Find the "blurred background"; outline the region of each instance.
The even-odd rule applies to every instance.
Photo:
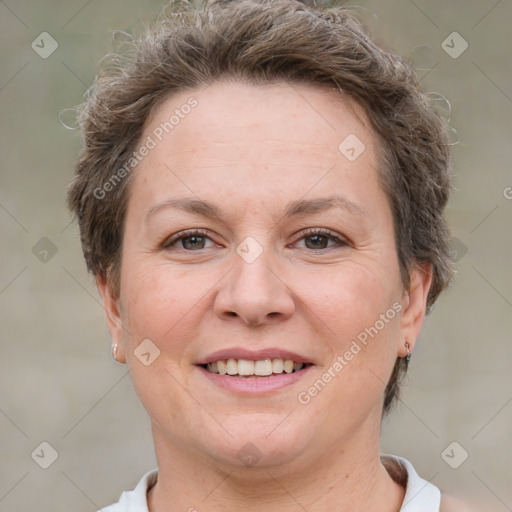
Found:
[[[117,500],[121,491],[132,488],[146,471],[156,467],[148,419],[136,398],[125,366],[114,363],[110,354],[110,340],[98,294],[83,262],[77,229],[66,208],[65,192],[80,145],[79,135],[61,124],[74,124],[70,108],[80,103],[96,72],[100,58],[112,49],[112,30],[135,32],[157,16],[166,2],[162,0],[39,0],[0,0],[0,227],[1,231],[0,300],[1,365],[0,378],[0,512],[19,512],[28,510],[90,512]],[[382,451],[411,459],[420,475],[441,488],[483,501],[498,512],[512,510],[512,271],[512,175],[511,171],[512,67],[510,27],[512,3],[506,0],[360,0],[343,3],[354,7],[379,42],[414,62],[424,90],[444,96],[452,107],[440,100],[454,130],[454,192],[447,214],[453,228],[452,255],[458,271],[455,283],[439,300],[426,323],[413,356],[401,402],[383,425]]]

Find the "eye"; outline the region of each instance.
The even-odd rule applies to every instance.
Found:
[[[208,232],[204,230],[188,230],[176,234],[165,240],[161,247],[168,249],[172,248],[190,251],[199,250],[207,248],[205,245],[208,239],[213,243],[213,241],[207,236]],[[175,247],[178,242],[181,242],[181,247]]]
[[[165,240],[161,247],[165,249],[173,249],[191,251],[206,249],[216,245],[208,235],[208,231],[199,229],[189,230],[180,232]],[[343,240],[327,229],[317,228],[311,228],[301,234],[299,241],[304,240],[306,249],[319,250],[323,250],[338,246],[342,247],[350,244]],[[206,244],[210,241],[210,245]]]
[[[307,249],[313,249],[321,250],[330,248],[334,246],[349,246],[348,242],[344,241],[327,229],[317,228],[312,228],[302,233],[302,236],[299,241],[304,240]],[[329,242],[333,242],[333,244],[329,246]]]

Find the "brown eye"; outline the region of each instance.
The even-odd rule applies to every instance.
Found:
[[[338,246],[344,246],[348,245],[348,243],[336,236],[331,231],[323,229],[310,229],[305,233],[301,234],[303,235],[300,240],[305,240],[305,249],[318,250],[322,250],[327,249]],[[332,241],[331,245],[328,244]]]
[[[324,235],[310,235],[312,236],[305,237],[306,245],[307,248],[312,249],[323,249],[327,248],[327,245],[329,241],[328,237]],[[309,247],[307,241],[309,240],[310,242]]]
[[[205,237],[203,236],[187,236],[189,237],[184,237],[180,239],[183,247],[185,249],[203,249],[205,244]]]

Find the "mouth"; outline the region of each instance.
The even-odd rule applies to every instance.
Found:
[[[268,358],[259,360],[241,359],[236,359],[231,358],[227,359],[221,359],[198,365],[210,373],[219,375],[244,379],[263,379],[275,376],[300,372],[313,365],[310,363],[300,362],[289,359],[276,358],[272,359]]]
[[[272,394],[288,388],[303,380],[317,362],[304,355],[278,347],[269,347],[256,350],[250,350],[245,347],[229,347],[214,352],[197,361],[195,365],[199,369],[202,376],[207,378],[209,382],[229,393],[233,393],[239,396],[264,396],[268,397]]]

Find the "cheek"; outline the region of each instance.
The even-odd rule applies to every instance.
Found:
[[[310,292],[313,301],[310,305],[320,320],[319,327],[325,334],[323,340],[328,345],[330,359],[322,369],[325,380],[333,383],[325,398],[334,402],[332,405],[343,403],[345,407],[351,408],[354,404],[354,396],[359,396],[357,403],[359,407],[365,400],[369,405],[378,401],[391,373],[396,357],[396,344],[400,334],[400,324],[401,304],[399,300],[401,287],[397,273],[392,279],[381,270],[378,272],[368,266],[351,265],[331,275],[329,279],[315,282],[314,293]]]
[[[125,331],[130,348],[134,350],[141,341],[148,338],[163,352],[169,352],[168,341],[172,339],[172,351],[176,359],[180,359],[187,345],[187,340],[184,334],[190,331],[194,323],[194,316],[201,307],[201,299],[204,294],[205,289],[199,276],[193,283],[180,277],[179,272],[171,273],[163,264],[150,267],[133,268],[125,274],[124,289],[126,300],[123,310],[123,323],[128,327]]]
[[[190,367],[190,351],[199,335],[198,327],[199,323],[198,315],[203,315],[201,298],[204,294],[204,290],[198,286],[192,286],[190,282],[179,278],[179,273],[166,272],[161,264],[155,266],[136,269],[127,272],[124,278],[124,290],[126,299],[123,310],[123,318],[127,359],[133,384],[140,399],[153,421],[161,425],[183,423],[183,415],[194,409],[195,402],[184,389],[188,389],[188,371]],[[148,366],[142,355],[142,353],[150,353]]]
[[[391,306],[400,299],[400,285],[397,275],[391,280],[383,268],[378,269],[365,265],[359,265],[351,263],[340,267],[323,276],[318,275],[313,279],[307,281],[307,275],[302,274],[303,288],[303,297],[308,297],[309,302],[323,321],[344,341],[348,336],[354,337],[366,328],[371,326],[384,314],[389,311],[388,317],[396,318],[396,312]],[[389,321],[386,325],[393,323]]]

